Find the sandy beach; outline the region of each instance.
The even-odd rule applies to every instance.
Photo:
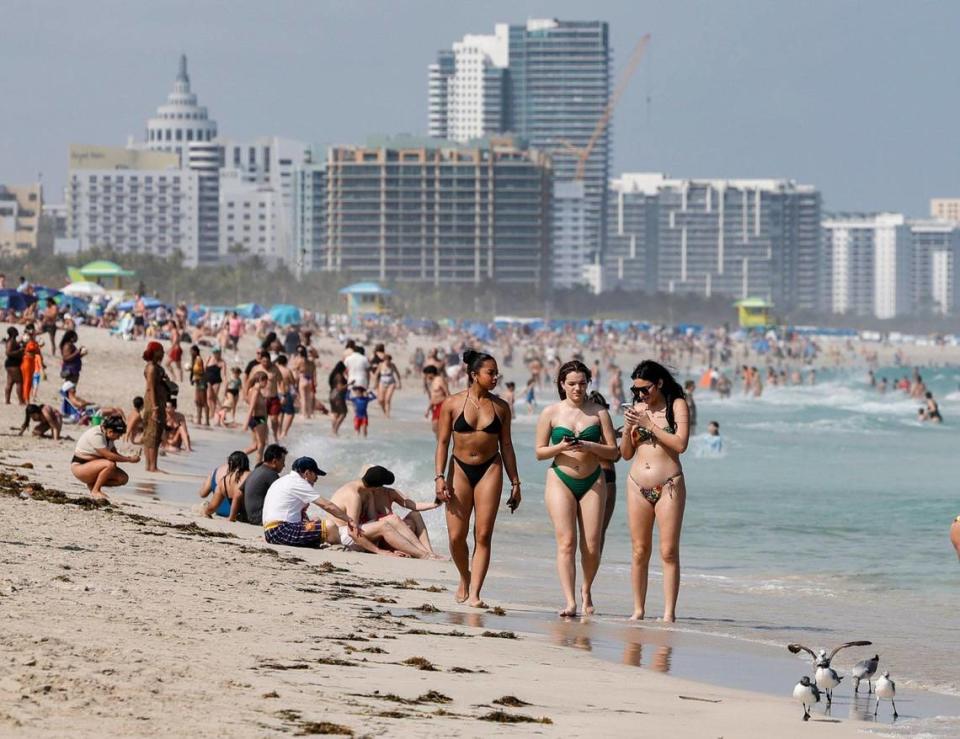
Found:
[[[162,476],[127,464],[132,482],[122,491],[111,490],[112,507],[93,507],[67,469],[74,441],[39,440],[6,430],[22,421],[21,408],[0,406],[0,557],[1,658],[6,667],[0,680],[0,733],[6,736],[203,735],[244,736],[328,734],[446,736],[514,735],[619,736],[668,733],[678,737],[854,736],[869,726],[816,713],[808,725],[786,689],[781,698],[686,680],[596,658],[583,650],[562,646],[538,634],[497,628],[497,619],[511,616],[472,612],[453,603],[454,569],[451,564],[376,557],[331,549],[307,550],[267,546],[257,527],[200,518],[190,508],[157,501],[143,493],[159,483],[195,489],[197,479],[177,472],[177,456],[161,457]],[[81,328],[81,342],[90,348],[79,390],[100,402],[125,407],[142,389],[142,345]],[[238,432],[193,430],[197,457],[247,436]],[[55,406],[57,361],[40,397]],[[330,475],[318,491],[328,495],[342,480]],[[325,419],[309,424],[317,432],[328,429]],[[76,438],[77,427],[64,426],[64,434]],[[465,615],[441,620],[439,612]],[[298,419],[294,435],[308,426]]]

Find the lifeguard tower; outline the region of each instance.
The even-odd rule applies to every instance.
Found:
[[[751,328],[764,327],[772,325],[771,316],[773,304],[761,298],[746,298],[733,303],[737,309],[739,325],[743,328]]]
[[[388,313],[390,308],[389,301],[391,291],[373,282],[359,282],[339,290],[339,294],[344,297],[346,301],[347,313],[353,323],[364,316],[378,316]]]

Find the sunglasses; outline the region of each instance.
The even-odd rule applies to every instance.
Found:
[[[633,387],[631,388],[634,398],[645,397],[653,390],[654,386],[652,385],[649,385],[641,387]]]

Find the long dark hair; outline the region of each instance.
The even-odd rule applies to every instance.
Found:
[[[250,470],[249,457],[242,451],[234,451],[229,456],[227,462],[228,470],[227,475],[233,474],[236,480],[239,480],[241,474]]]
[[[68,343],[75,343],[78,339],[78,335],[76,331],[72,330],[67,330],[62,337],[59,346],[62,354],[63,347]]]
[[[468,385],[472,385],[473,381],[473,375],[479,372],[483,365],[488,361],[496,362],[495,358],[491,355],[471,349],[468,349],[463,352],[462,360],[466,364],[468,372]]]
[[[334,389],[337,384],[336,379],[338,375],[343,376],[345,382],[346,366],[342,360],[335,365],[329,374],[328,378],[328,382],[330,389]]]
[[[636,366],[631,375],[631,380],[641,379],[659,386],[659,391],[663,394],[666,405],[666,418],[668,426],[675,428],[673,404],[676,399],[685,399],[685,394],[683,389],[666,367],[652,360],[645,360]]]
[[[590,370],[582,361],[576,360],[572,360],[563,364],[559,369],[557,377],[557,387],[559,396],[561,400],[566,399],[566,393],[563,387],[563,383],[568,374],[575,373],[583,373],[588,384],[592,381],[592,374]]]

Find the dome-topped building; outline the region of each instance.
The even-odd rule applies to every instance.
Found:
[[[191,91],[186,56],[181,54],[178,71],[173,90],[169,95],[166,104],[159,106],[156,115],[147,121],[146,142],[147,148],[153,150],[176,152],[180,155],[182,167],[187,164],[187,155],[190,142],[210,142],[217,136],[217,126],[215,121],[209,118],[207,108],[198,104],[197,95]]]

